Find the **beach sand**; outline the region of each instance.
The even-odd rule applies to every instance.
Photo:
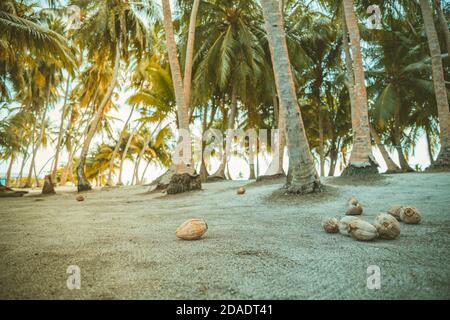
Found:
[[[354,179],[325,178],[326,190],[323,194],[300,197],[285,196],[277,191],[283,184],[282,180],[267,182],[232,181],[205,183],[201,191],[169,196],[159,192],[149,193],[145,186],[98,189],[85,194],[85,201],[77,202],[75,189],[58,188],[55,196],[41,196],[37,189],[22,198],[0,198],[0,299],[406,299],[429,298],[450,299],[450,173],[412,173],[386,176],[381,179],[359,181]],[[422,212],[422,223],[418,225],[401,224],[401,236],[397,239],[360,242],[339,234],[326,234],[320,225],[325,217],[342,217],[349,196],[356,196],[364,206],[363,219],[372,222],[377,213],[384,212],[393,204],[414,205]],[[175,237],[175,229],[188,218],[204,218],[210,227],[202,240],[185,242]],[[371,265],[379,265],[381,273],[381,288],[373,291],[367,288],[367,268]],[[67,267],[75,264],[81,269],[81,289],[67,289]],[[244,195],[236,195],[236,188],[248,184]]]

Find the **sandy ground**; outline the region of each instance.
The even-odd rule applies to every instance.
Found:
[[[391,174],[380,181],[366,181],[362,184],[335,178],[325,179],[328,186],[326,194],[296,198],[274,196],[273,192],[281,187],[281,181],[248,185],[246,195],[236,196],[236,188],[249,182],[234,181],[203,184],[203,191],[172,196],[156,193],[149,194],[146,187],[128,187],[88,192],[84,202],[75,201],[76,193],[59,190],[57,195],[45,197],[33,193],[21,199],[0,199],[0,298],[79,299],[376,299],[450,298],[450,174]],[[401,225],[401,238],[391,241],[359,242],[339,234],[331,235],[322,231],[321,222],[327,216],[343,216],[346,200],[353,195],[357,196],[365,207],[363,218],[369,221],[393,204],[409,204],[417,206],[424,216],[421,225]],[[210,228],[202,240],[189,242],[177,239],[174,233],[177,226],[191,217],[205,218]],[[69,290],[66,285],[68,265],[78,265],[81,270],[81,290]],[[381,270],[381,290],[371,290],[366,287],[368,265],[378,265]]]

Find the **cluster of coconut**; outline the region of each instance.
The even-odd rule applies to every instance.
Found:
[[[389,240],[396,239],[400,234],[400,221],[410,224],[417,224],[420,222],[421,218],[420,212],[415,207],[409,206],[394,206],[386,213],[379,213],[372,224],[357,217],[354,216],[363,214],[363,207],[356,198],[353,197],[349,199],[347,205],[346,216],[339,220],[336,218],[330,218],[325,220],[323,224],[324,230],[329,233],[340,233],[344,235],[349,236],[357,240],[364,241],[369,241],[378,238]]]

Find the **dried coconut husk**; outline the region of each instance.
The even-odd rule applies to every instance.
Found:
[[[394,205],[388,210],[388,214],[392,215],[394,217],[399,221],[401,221],[400,214],[400,212],[403,206],[401,205]]]
[[[184,240],[196,240],[201,238],[204,234],[207,231],[208,227],[205,221],[201,219],[191,219],[186,221],[176,229],[176,236]]]
[[[82,195],[78,195],[76,198],[76,200],[80,202],[85,200],[85,197]]]
[[[417,208],[412,206],[404,206],[400,211],[400,220],[408,224],[419,224],[421,220],[421,215]]]
[[[348,228],[348,232],[352,238],[353,238],[360,241],[369,241],[374,239],[378,237],[378,233],[376,227],[371,224],[370,223],[360,219],[357,219],[349,223]]]
[[[322,225],[324,229],[327,233],[338,233],[339,231],[339,223],[338,219],[334,218],[329,218],[324,221]]]
[[[358,220],[358,218],[353,216],[346,216],[340,219],[338,226],[339,230],[340,233],[344,235],[349,236],[348,229],[349,224],[353,221]]]
[[[400,224],[395,217],[389,214],[385,213],[381,213],[375,218],[374,225],[380,237],[380,238],[390,240],[397,238],[400,234]]]
[[[245,194],[246,190],[244,187],[240,187],[237,191],[238,196],[239,195],[241,195]]]
[[[346,215],[361,215],[363,213],[363,209],[362,205],[358,203],[359,204],[353,205],[348,206],[348,207],[346,211]]]

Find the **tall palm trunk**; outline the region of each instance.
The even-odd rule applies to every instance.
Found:
[[[444,38],[446,46],[447,52],[450,57],[450,32],[446,18],[440,4],[440,0],[434,0],[434,6],[437,12],[438,16],[438,21],[441,29],[444,35]]]
[[[344,171],[344,175],[349,175],[365,173],[376,173],[378,172],[371,162],[375,163],[371,149],[371,142],[369,125],[368,106],[367,94],[366,90],[362,56],[360,42],[360,34],[357,20],[353,5],[353,0],[343,0],[343,5],[345,18],[350,40],[353,66],[354,82],[354,104],[351,109],[353,138],[353,147],[350,159],[349,167]]]
[[[270,50],[272,57],[273,65],[278,96],[280,99],[280,104],[281,116],[285,119],[287,142],[289,154],[289,164],[292,169],[292,175],[288,182],[289,187],[288,191],[292,193],[308,193],[315,192],[320,190],[320,180],[315,169],[313,158],[310,151],[296,95],[293,76],[290,63],[283,25],[283,21],[278,2],[277,4],[272,0],[261,0],[264,17],[265,27],[267,33]]]
[[[78,188],[78,192],[92,189],[91,185],[86,177],[84,170],[86,160],[91,142],[94,136],[96,131],[105,107],[110,99],[116,84],[118,76],[120,61],[120,57],[119,44],[117,44],[116,49],[113,76],[105,94],[99,106],[91,123],[82,148],[79,161],[77,168]]]
[[[425,135],[427,143],[427,149],[429,157],[430,163],[431,165],[434,161],[434,160],[432,148],[432,143],[430,133],[428,128],[425,128]]]
[[[390,156],[381,140],[381,139],[376,130],[373,126],[370,126],[371,134],[385,162],[387,167],[387,173],[390,173],[397,172],[401,171],[400,166],[399,168],[395,162],[394,162]]]
[[[58,167],[59,158],[60,154],[62,139],[63,137],[64,121],[66,109],[67,104],[68,94],[70,86],[71,78],[69,74],[68,78],[65,92],[65,96],[61,114],[61,118],[58,136],[56,148],[54,164],[51,176],[51,181],[56,182],[55,180],[56,174]]]
[[[174,34],[170,4],[170,0],[162,0],[163,14],[163,22],[166,35],[166,42],[170,66],[174,88],[177,107],[178,121],[178,127],[190,135],[189,122],[189,112],[191,89],[192,66],[194,45],[195,39],[196,21],[200,0],[194,0],[189,27],[186,53],[185,72],[185,80],[183,81],[176,43]],[[174,171],[183,170],[186,166],[190,166],[192,161],[192,147],[190,141],[188,143],[184,142],[188,153],[189,153],[188,162],[179,166],[174,166]]]
[[[26,187],[31,187],[32,183],[32,181],[33,169],[35,165],[35,160],[37,153],[39,149],[44,136],[45,130],[45,122],[47,114],[48,108],[49,110],[50,91],[51,81],[48,81],[47,86],[48,84],[46,103],[42,112],[41,119],[41,124],[39,136],[37,141],[35,140],[30,166],[30,168],[26,184]],[[36,178],[37,184],[39,187],[39,183],[37,179]],[[35,127],[35,122],[33,132],[36,128]],[[33,138],[34,140],[34,136],[33,134]]]
[[[429,167],[432,169],[437,169],[450,170],[450,114],[444,76],[444,71],[442,62],[441,53],[438,37],[434,23],[431,6],[428,0],[420,0],[420,5],[428,41],[432,65],[432,75],[437,105],[440,128],[440,138],[441,150],[435,162]]]
[[[132,107],[129,115],[120,134],[118,141],[113,151],[109,165],[108,175],[108,179],[106,185],[109,186],[113,186],[112,175],[115,160],[121,144],[122,138],[128,126],[130,120],[134,111],[135,106],[133,105]]]

